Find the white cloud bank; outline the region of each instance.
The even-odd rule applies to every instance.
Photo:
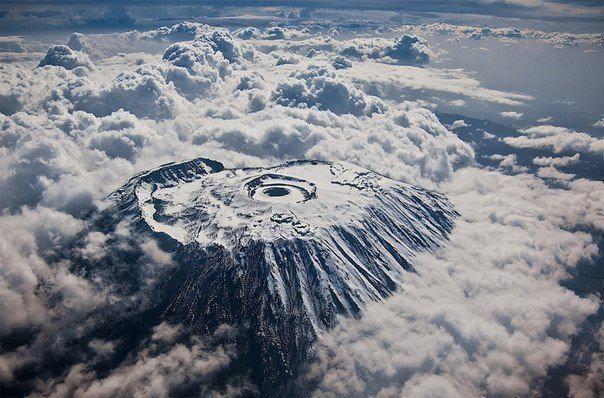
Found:
[[[511,146],[519,148],[545,148],[550,149],[557,153],[569,151],[604,153],[604,140],[592,136],[584,133],[574,131],[563,127],[548,125],[541,125],[518,131],[523,135],[516,137],[506,137],[503,139],[505,143]]]
[[[509,118],[511,119],[518,120],[522,118],[524,114],[522,113],[512,111],[508,111],[506,112],[501,112],[500,115],[505,118]]]
[[[538,379],[544,376],[550,366],[563,363],[569,347],[568,338],[586,317],[597,310],[599,303],[596,298],[582,299],[559,285],[558,281],[580,261],[596,255],[597,249],[589,235],[582,232],[570,232],[566,229],[572,225],[604,226],[604,204],[591,201],[604,195],[603,184],[585,181],[571,183],[585,193],[579,194],[571,189],[554,190],[546,187],[540,180],[528,175],[509,176],[470,168],[458,171],[452,181],[441,186],[463,216],[453,233],[451,245],[434,257],[426,256],[421,259],[417,274],[410,275],[400,292],[385,302],[370,306],[360,320],[345,320],[324,338],[324,345],[318,352],[319,359],[310,369],[308,377],[319,384],[315,396],[378,396],[382,397],[453,396],[521,396],[539,394]],[[590,189],[598,190],[592,199]]]
[[[429,23],[431,24],[409,25],[405,25],[399,28],[402,32],[410,32],[414,34],[423,35],[444,34],[449,35],[456,40],[464,40],[473,39],[478,40],[493,39],[506,42],[524,40],[533,40],[559,47],[586,45],[591,45],[600,47],[604,46],[604,34],[600,33],[549,32],[533,29],[522,29],[511,27],[503,27],[497,28],[485,26],[479,27],[446,23]]]
[[[568,232],[581,225],[604,229],[602,183],[582,180],[563,182],[565,189],[549,189],[540,179],[526,175],[509,176],[474,168],[474,150],[443,125],[426,105],[423,95],[450,96],[452,101],[476,100],[514,107],[532,99],[527,95],[488,89],[466,72],[425,67],[425,41],[412,39],[338,41],[334,39],[288,41],[291,31],[242,29],[235,34],[200,24],[184,23],[152,31],[70,37],[68,50],[52,51],[48,67],[27,60],[1,65],[0,112],[0,230],[5,238],[0,243],[0,287],[2,336],[26,327],[40,330],[33,343],[0,356],[0,378],[8,384],[23,367],[35,364],[45,347],[65,348],[65,336],[92,321],[87,315],[111,293],[69,272],[69,265],[49,262],[46,255],[78,233],[84,224],[80,217],[101,206],[103,197],[136,172],[164,163],[203,156],[219,160],[230,166],[270,164],[296,158],[345,159],[399,180],[444,190],[462,214],[451,244],[436,257],[422,257],[418,275],[410,274],[404,291],[385,303],[372,305],[361,320],[345,320],[325,341],[327,346],[312,376],[319,381],[319,393],[378,394],[419,394],[431,388],[441,395],[470,395],[492,392],[523,394],[536,388],[533,382],[566,356],[569,339],[583,319],[598,307],[593,299],[581,299],[557,284],[568,268],[594,255],[596,248],[587,232]],[[213,374],[233,359],[229,352],[209,351],[201,341],[190,341],[182,346],[173,344],[161,352],[142,350],[108,374],[99,376],[84,364],[39,385],[41,395],[145,393],[152,387],[167,395],[180,381]],[[593,137],[550,126],[539,126],[554,133],[528,129],[507,144],[596,151],[599,144]],[[93,256],[104,249],[107,236],[90,236],[82,254]],[[279,64],[265,51],[269,45],[300,62]],[[150,243],[148,262],[170,264],[170,259]],[[111,355],[111,342],[96,342],[89,347],[100,355]],[[158,340],[175,338],[178,332],[164,326],[154,332]],[[333,67],[334,56],[344,57],[352,65],[342,68]],[[502,159],[502,167],[514,166],[516,159]],[[317,54],[311,58],[305,57],[309,45]],[[49,286],[48,294],[41,294],[39,286]],[[88,62],[85,53],[95,67],[76,65]],[[370,57],[376,42],[378,58]]]
[[[552,157],[537,157],[532,160],[532,163],[539,166],[566,166],[578,163],[580,160],[580,155],[578,153],[572,156]]]

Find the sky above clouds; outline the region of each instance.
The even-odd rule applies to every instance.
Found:
[[[3,3],[0,53],[0,235],[7,237],[0,242],[0,333],[9,343],[0,355],[0,382],[18,386],[27,367],[44,366],[45,355],[66,353],[72,340],[95,323],[94,311],[115,298],[113,289],[71,272],[69,263],[51,261],[53,252],[82,232],[89,212],[104,208],[104,198],[135,173],[163,164],[203,156],[234,166],[273,165],[290,159],[309,158],[352,162],[400,181],[443,191],[461,214],[448,246],[436,253],[419,256],[415,274],[386,302],[370,303],[360,319],[344,319],[334,330],[324,332],[314,360],[297,382],[318,396],[513,396],[542,393],[553,369],[564,369],[556,392],[582,392],[598,386],[601,367],[602,305],[598,289],[571,290],[566,283],[590,265],[601,273],[601,235],[604,228],[604,184],[578,166],[601,167],[604,150],[604,110],[602,7],[597,1],[445,1],[381,2],[345,3],[380,11],[327,10],[276,7],[276,1],[259,8],[211,8],[187,3],[145,10],[143,2],[128,2],[124,8],[53,3]],[[27,387],[40,395],[77,396],[147,393],[148,381],[162,396],[195,379],[210,382],[237,359],[229,325],[210,336],[190,336],[177,325],[159,324],[148,337],[148,344],[104,374],[95,373],[96,361],[111,357],[121,342],[91,340],[70,366]],[[152,242],[145,242],[144,268],[170,266],[171,259]],[[111,237],[90,233],[81,255],[101,258]],[[237,379],[226,383],[233,394],[255,391],[247,380]],[[583,363],[567,364],[577,350],[586,350]],[[482,158],[485,148],[505,148],[506,153],[488,152],[489,163]],[[299,5],[318,8],[326,3],[300,0]],[[31,21],[39,22],[42,30],[26,30]],[[562,24],[561,15],[575,17]],[[529,164],[519,164],[529,152]],[[246,2],[224,2],[240,7]]]

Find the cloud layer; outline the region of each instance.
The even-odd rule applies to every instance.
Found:
[[[168,162],[203,156],[219,160],[229,166],[258,166],[302,157],[349,161],[405,182],[441,189],[452,199],[462,216],[450,246],[434,257],[422,256],[418,274],[411,274],[403,290],[387,301],[370,306],[362,318],[345,320],[326,337],[306,380],[317,388],[316,394],[380,395],[509,395],[533,393],[549,368],[563,361],[578,325],[598,308],[597,298],[580,298],[558,284],[574,266],[595,256],[598,251],[589,234],[579,229],[604,230],[603,183],[579,179],[573,181],[557,169],[578,160],[579,156],[534,158],[539,176],[524,174],[512,156],[500,158],[500,167],[518,175],[475,168],[475,150],[452,131],[465,124],[442,125],[429,102],[434,96],[459,103],[478,100],[494,107],[529,103],[530,95],[490,89],[464,70],[439,69],[430,65],[440,54],[417,36],[333,38],[338,34],[310,36],[305,30],[279,27],[230,30],[187,22],[150,31],[70,36],[65,43],[42,49],[25,40],[5,40],[2,48],[16,58],[2,65],[0,97],[0,235],[0,299],[9,310],[0,311],[0,333],[12,342],[0,354],[0,378],[5,386],[21,385],[24,370],[42,364],[46,353],[67,354],[71,341],[94,327],[99,307],[123,304],[116,287],[76,273],[70,262],[54,261],[57,251],[81,233],[88,213],[104,207],[103,198],[135,173]],[[82,349],[76,363],[28,386],[40,394],[62,396],[176,394],[184,387],[211,393],[205,386],[236,361],[237,355],[227,325],[220,336],[194,335],[176,325],[160,324],[129,357],[120,359],[108,372],[96,372],[95,365],[115,354],[120,342],[93,339]],[[511,146],[550,149],[554,152],[602,152],[600,139],[567,129],[548,125],[524,129],[521,136],[504,139]],[[145,278],[151,279],[172,261],[154,242],[136,242],[146,253],[140,262]],[[129,232],[118,229],[114,235],[88,234],[79,254],[86,258],[103,258],[115,236],[129,237]],[[240,393],[254,390],[244,378],[230,381],[224,392]],[[558,188],[548,187],[540,177],[559,180]],[[21,340],[14,338],[25,330],[30,332]]]
[[[515,177],[467,168],[442,187],[463,215],[463,221],[456,226],[451,246],[432,258],[423,258],[417,275],[411,275],[401,291],[384,304],[377,304],[367,310],[361,320],[346,320],[324,338],[325,344],[319,351],[318,360],[309,370],[309,379],[318,384],[317,396],[345,395],[350,396],[509,396],[534,394],[540,389],[537,380],[546,374],[548,367],[562,363],[569,348],[567,340],[586,316],[597,310],[599,302],[594,298],[582,299],[557,284],[580,261],[596,255],[597,249],[588,233],[566,231],[569,222],[601,227],[604,220],[601,205],[591,202],[588,192],[579,196],[567,190],[552,191],[538,179],[524,175]],[[580,182],[590,186],[595,187],[594,183]]]

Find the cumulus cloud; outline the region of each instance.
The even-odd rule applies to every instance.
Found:
[[[348,68],[352,66],[352,64],[349,60],[344,57],[340,56],[336,56],[332,62],[332,66],[337,70],[338,69],[344,69]]]
[[[452,36],[456,40],[467,40],[471,39],[476,40],[493,39],[503,41],[533,40],[559,47],[586,45],[604,46],[604,34],[600,33],[549,32],[533,29],[523,29],[512,27],[501,27],[497,28],[485,26],[481,27],[462,25],[457,25],[449,23],[431,23],[429,24],[405,25],[399,28],[402,31],[423,35],[438,34],[444,34]]]
[[[96,116],[106,116],[121,109],[127,110],[138,117],[157,118],[168,118],[175,115],[176,102],[171,92],[175,90],[173,86],[169,86],[159,70],[143,65],[132,71],[122,72],[109,84],[99,87],[93,80],[86,78],[77,80],[68,86],[65,95],[73,104],[74,109],[85,111]]]
[[[459,120],[455,120],[451,125],[451,129],[455,129],[463,127],[467,127],[469,125],[462,119],[457,119]]]
[[[456,99],[458,100],[453,100],[448,103],[452,106],[458,107],[462,107],[466,105],[466,103],[465,101],[461,99]]]
[[[394,42],[383,50],[385,56],[389,57],[399,62],[411,64],[418,64],[420,65],[428,63],[433,54],[427,45],[426,41],[415,36],[407,35],[402,36],[394,39]]]
[[[52,319],[53,315],[46,307],[46,296],[37,292],[40,285],[48,284],[51,290],[65,295],[62,305],[74,311],[88,307],[94,303],[95,298],[86,281],[70,274],[65,264],[52,265],[45,261],[45,254],[59,245],[67,243],[83,226],[82,222],[62,212],[47,208],[41,207],[34,209],[24,209],[20,215],[5,215],[0,218],[0,231],[4,237],[0,245],[0,259],[3,265],[0,269],[0,293],[4,309],[0,313],[0,333],[3,335],[15,329],[31,326],[37,326]]]
[[[604,128],[604,118],[603,118],[599,120],[594,123],[593,126],[599,128]]]
[[[276,60],[276,64],[277,66],[289,64],[296,64],[300,63],[300,59],[297,55],[283,52],[276,52],[272,53],[272,55]]]
[[[15,36],[2,36],[0,39],[0,52],[11,52],[22,53],[27,51],[26,45],[23,39],[19,37]]]
[[[585,374],[581,375],[577,374],[573,374],[566,377],[565,381],[569,388],[569,396],[576,398],[594,398],[598,396],[604,388],[604,323],[601,323],[598,332],[598,342],[599,350],[591,354],[591,358],[588,370]]]
[[[237,354],[234,343],[227,340],[223,342],[213,341],[225,336],[228,332],[226,324],[216,332],[211,340],[193,336],[185,342],[167,346],[155,343],[151,343],[140,351],[130,360],[114,369],[108,375],[100,376],[83,364],[74,365],[62,381],[52,381],[40,384],[36,396],[108,397],[113,396],[147,396],[151,395],[161,397],[173,395],[183,391],[194,391],[195,387],[203,395],[219,395],[220,391],[215,391],[207,386],[236,359]],[[253,386],[244,380],[233,382],[225,393],[230,396],[237,396],[254,392]],[[151,340],[155,342],[159,340],[165,343],[167,337],[173,338],[166,330],[167,326],[162,324],[157,326]]]
[[[285,39],[286,37],[286,29],[278,26],[274,27],[268,28],[264,31],[263,36],[264,39],[272,40],[276,40]]]
[[[43,67],[47,65],[55,66],[59,66],[69,70],[74,69],[80,66],[91,68],[92,64],[88,56],[84,53],[73,50],[67,46],[63,45],[50,46],[46,55],[40,61],[38,66]]]
[[[436,55],[429,47],[427,41],[422,38],[413,35],[406,34],[392,39],[375,38],[377,39],[361,39],[357,38],[339,43],[328,39],[316,44],[314,48],[335,50],[342,56],[359,59],[369,58],[388,63],[395,63],[420,66],[428,64]]]
[[[575,175],[571,173],[566,173],[559,171],[555,166],[551,165],[550,166],[542,167],[538,169],[537,174],[540,177],[548,179],[569,180],[574,179]]]
[[[254,39],[260,37],[261,33],[259,29],[255,27],[244,27],[246,28],[241,28],[236,30],[234,33],[238,38],[245,40],[250,39]]]
[[[317,385],[316,396],[346,395],[351,396],[439,396],[528,395],[537,393],[534,380],[545,375],[549,367],[562,362],[569,348],[568,338],[588,315],[598,309],[597,299],[582,299],[557,284],[582,258],[594,257],[598,250],[587,233],[566,231],[569,222],[578,225],[602,226],[601,215],[596,219],[584,212],[586,206],[596,205],[601,211],[603,205],[592,202],[588,195],[577,196],[571,189],[552,190],[530,175],[505,176],[497,172],[486,173],[475,169],[464,169],[450,182],[441,186],[463,215],[454,232],[451,244],[434,258],[422,258],[417,275],[411,275],[400,292],[383,304],[370,306],[360,320],[345,320],[326,336],[316,362],[309,370],[308,379]]]
[[[593,137],[587,134],[574,131],[567,128],[549,125],[541,125],[518,131],[522,135],[518,137],[504,137],[504,142],[511,146],[519,148],[548,148],[557,153],[565,151],[570,151],[591,152],[600,153],[604,152],[604,140]]]
[[[537,157],[532,160],[532,163],[539,166],[566,166],[578,163],[580,160],[580,155],[578,153],[572,156],[552,157]]]
[[[289,79],[278,84],[272,95],[273,99],[279,104],[289,106],[302,105],[330,111],[339,114],[349,113],[355,115],[366,115],[370,116],[374,113],[384,113],[386,106],[378,97],[369,96],[325,69],[317,68],[310,68],[306,70],[295,74]]]
[[[495,154],[488,157],[492,160],[499,161],[499,168],[506,168],[518,173],[527,172],[529,168],[522,166],[517,165],[517,157],[515,154],[503,155],[499,154]]]
[[[505,118],[508,118],[518,120],[523,117],[523,115],[525,114],[512,111],[507,111],[509,112],[501,112],[500,115]]]
[[[596,305],[592,299],[580,299],[558,285],[567,268],[594,255],[596,248],[587,232],[568,232],[578,225],[604,229],[601,183],[578,180],[562,182],[556,191],[534,176],[508,175],[474,168],[474,149],[450,131],[462,125],[444,126],[421,98],[435,94],[460,106],[471,100],[515,106],[531,100],[527,95],[488,89],[466,71],[423,68],[433,55],[424,41],[408,34],[392,39],[356,39],[308,38],[308,33],[285,28],[245,28],[232,32],[196,23],[183,23],[150,31],[71,36],[67,47],[46,54],[54,66],[36,68],[36,60],[2,66],[0,97],[0,235],[0,297],[10,311],[0,311],[0,333],[5,337],[27,328],[33,335],[18,347],[7,347],[0,357],[2,383],[17,383],[21,369],[38,366],[48,351],[55,355],[73,350],[83,354],[63,372],[37,381],[38,395],[97,395],[177,394],[181,385],[203,388],[238,359],[233,345],[222,337],[194,336],[177,324],[160,323],[150,330],[145,344],[101,373],[95,367],[120,351],[120,341],[94,338],[77,350],[69,343],[89,332],[99,319],[94,310],[143,299],[135,295],[124,300],[100,273],[92,280],[73,272],[72,263],[52,261],[54,253],[84,231],[86,215],[104,206],[104,197],[135,173],[164,163],[202,156],[216,158],[230,166],[257,166],[300,157],[350,161],[402,181],[444,190],[454,201],[462,216],[453,243],[435,258],[421,258],[421,273],[411,276],[404,290],[385,304],[370,307],[362,320],[346,320],[328,339],[314,373],[320,392],[406,394],[468,395],[479,391],[523,394],[533,388],[531,381],[542,377],[547,368],[564,359],[570,335]],[[549,139],[534,146],[596,150],[597,139],[568,130],[545,134],[527,128],[519,139]],[[124,250],[141,250],[140,264],[145,282],[151,282],[173,259],[153,241],[125,243]],[[133,237],[119,228],[113,233],[86,233],[76,254],[83,259],[103,259],[114,241]],[[240,379],[219,393],[249,392],[253,388]],[[534,160],[543,168],[575,162],[570,160]],[[299,62],[277,65],[272,51]],[[500,167],[517,167],[514,157],[501,157]],[[402,330],[409,338],[408,345],[398,337]],[[303,57],[312,48],[315,57]]]

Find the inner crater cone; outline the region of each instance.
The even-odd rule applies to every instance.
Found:
[[[316,184],[302,179],[286,175],[268,173],[253,178],[245,183],[245,186],[249,197],[260,201],[278,203],[301,203],[316,198]]]
[[[280,197],[285,196],[290,194],[290,190],[287,188],[276,186],[274,187],[270,187],[263,190],[263,194],[266,195],[270,197]]]

